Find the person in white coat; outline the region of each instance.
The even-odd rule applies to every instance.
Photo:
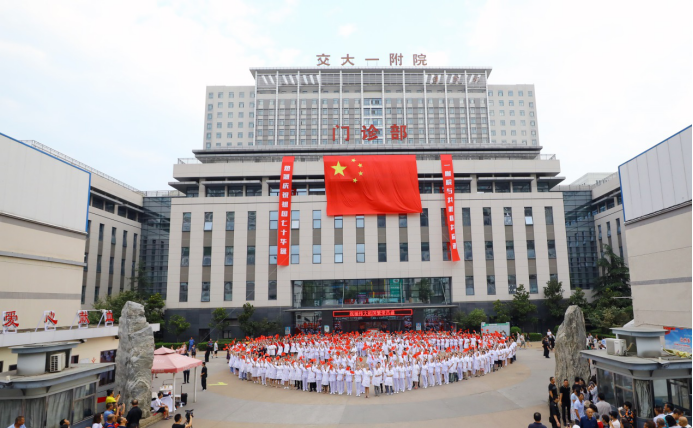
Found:
[[[367,365],[363,365],[365,366],[362,369],[362,386],[364,390],[365,398],[369,398],[369,391],[373,374]]]

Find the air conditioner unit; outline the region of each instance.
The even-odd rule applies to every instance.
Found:
[[[623,339],[619,339],[607,338],[606,343],[607,355],[624,355],[626,350],[626,341]]]
[[[49,373],[53,373],[62,371],[65,367],[65,353],[56,354],[50,355],[49,368]]]

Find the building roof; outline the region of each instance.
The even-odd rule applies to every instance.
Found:
[[[86,364],[76,364],[59,372],[51,373],[44,373],[36,375],[26,376],[16,375],[16,371],[4,373],[4,377],[0,381],[0,389],[4,388],[11,389],[23,389],[42,388],[60,384],[73,380],[95,375],[115,369],[115,363],[88,363]]]
[[[476,67],[454,66],[435,67],[429,66],[396,66],[392,67],[386,66],[352,66],[344,67],[332,65],[328,66],[298,67],[251,67],[249,70],[254,77],[255,72],[263,73],[274,72],[284,73],[291,72],[298,72],[298,71],[311,73],[322,72],[337,72],[341,71],[356,72],[364,71],[369,72],[392,72],[394,71],[438,73],[444,72],[462,73],[466,72],[471,73],[488,73],[487,76],[491,73],[493,67],[487,66]]]

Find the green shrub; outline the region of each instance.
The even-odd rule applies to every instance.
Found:
[[[183,344],[187,345],[188,341],[187,340],[182,342],[155,342],[155,350],[163,346],[175,350]],[[219,346],[219,351],[223,350],[224,346],[234,341],[231,339],[218,340]],[[198,352],[205,352],[207,348],[207,341],[202,343],[196,343],[196,345]]]
[[[519,333],[521,333],[521,328],[516,326],[514,326],[510,328],[510,333],[512,336],[516,336]]]
[[[530,342],[536,342],[541,341],[543,337],[541,333],[529,333],[528,336]]]

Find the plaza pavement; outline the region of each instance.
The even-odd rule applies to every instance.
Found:
[[[392,428],[456,426],[465,427],[487,426],[524,427],[533,422],[532,414],[539,410],[546,425],[548,419],[547,386],[555,368],[555,358],[545,359],[538,344],[517,352],[517,362],[495,373],[445,386],[415,390],[390,396],[372,397],[337,396],[271,388],[239,380],[229,372],[224,353],[220,352],[220,358],[210,360],[207,392],[198,390],[197,404],[192,402],[192,385],[183,385],[183,391],[189,394],[189,404],[175,412],[183,414],[186,409],[194,409],[194,428],[267,427],[318,425],[330,427],[353,425]],[[170,382],[171,376],[161,375],[152,384],[157,389],[165,379]],[[171,427],[173,420],[157,422],[153,428]],[[176,377],[177,386],[182,383],[182,373]]]

